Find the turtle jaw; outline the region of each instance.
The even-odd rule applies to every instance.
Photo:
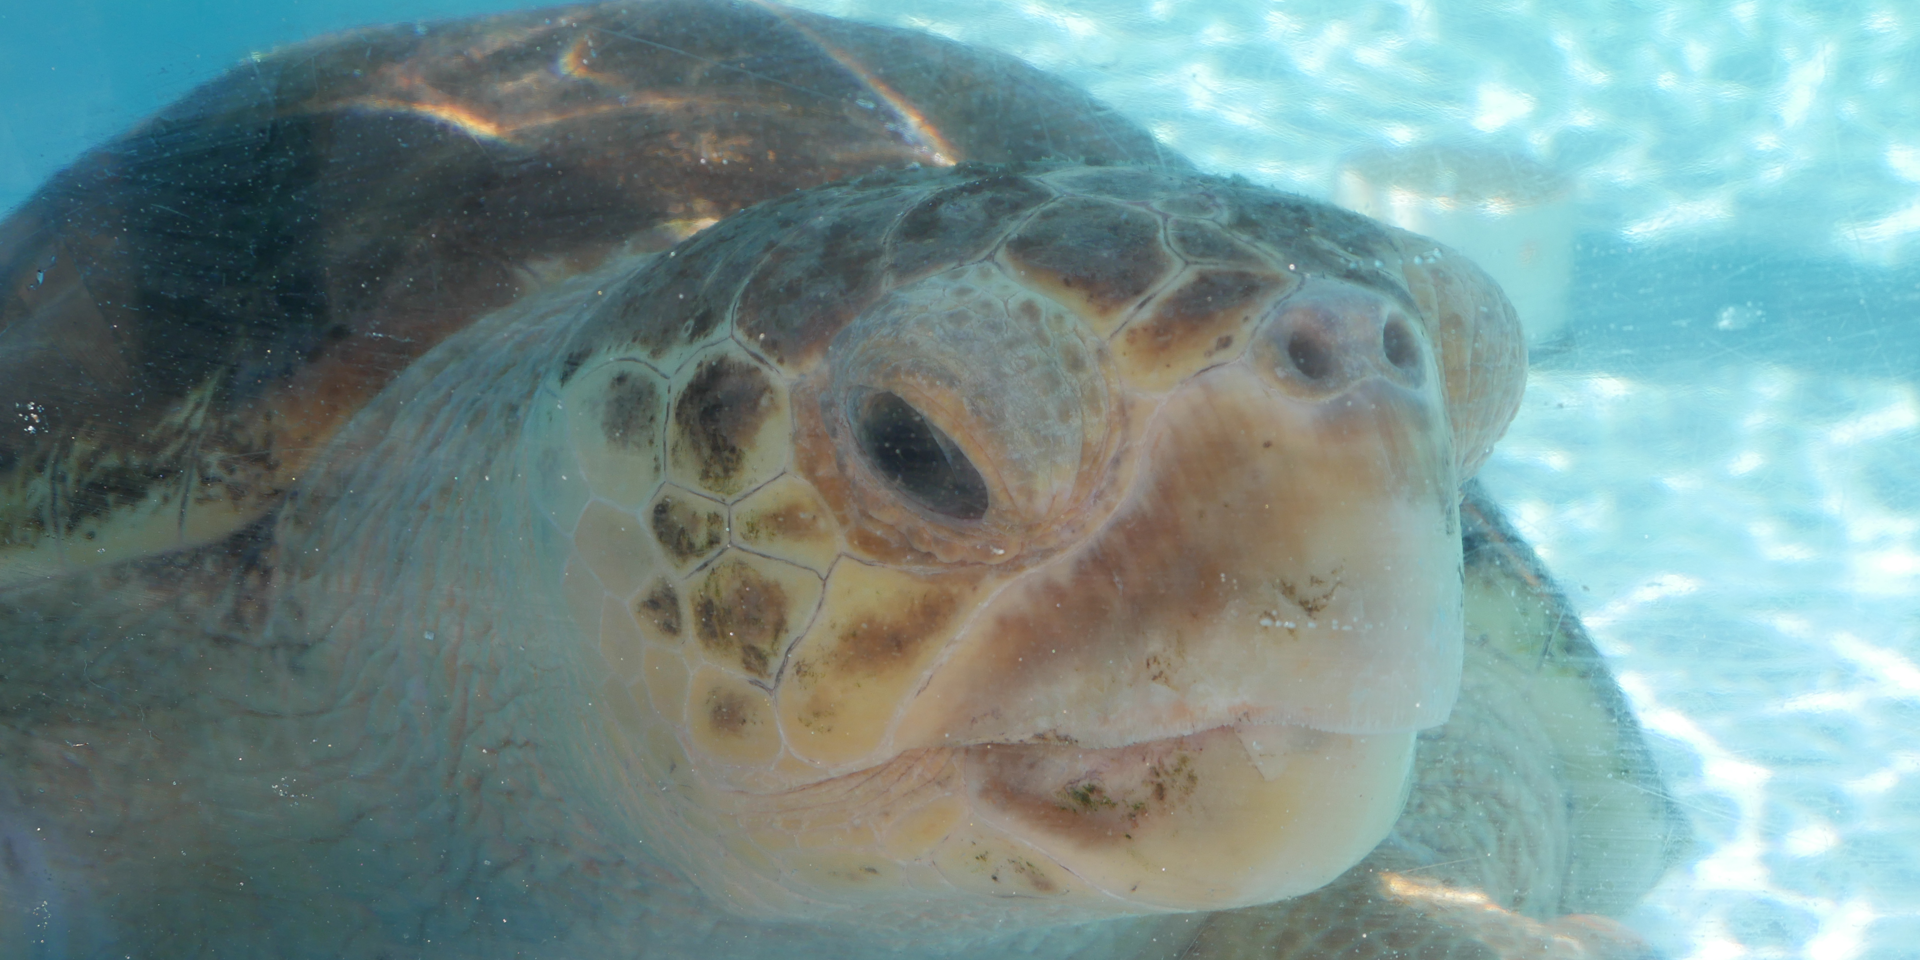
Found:
[[[1328,733],[1301,727],[1238,725],[1116,748],[1089,750],[1057,744],[988,744],[965,749],[962,764],[975,818],[1043,852],[1075,877],[1138,911],[1231,909],[1296,896],[1323,886],[1360,859],[1386,835],[1403,808],[1410,780],[1414,732],[1362,736]]]

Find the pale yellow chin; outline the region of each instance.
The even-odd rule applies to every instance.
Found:
[[[1085,884],[1141,911],[1216,910],[1266,903],[1316,890],[1356,863],[1385,837],[1404,806],[1416,734],[1411,732],[1358,736],[1279,726],[1239,726],[1112,749],[1086,750],[1059,744],[982,745],[964,750],[963,765],[974,819],[1037,849]]]

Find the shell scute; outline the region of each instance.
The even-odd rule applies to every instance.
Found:
[[[631,689],[644,689],[644,696],[655,712],[667,724],[657,725],[659,734],[670,739],[682,725],[683,714],[690,697],[692,678],[691,671],[685,659],[680,653],[649,644],[642,652],[642,677]]]
[[[761,483],[783,469],[787,461],[786,440],[791,428],[785,381],[733,344],[705,353],[683,373],[683,381],[675,387],[669,431],[669,475],[674,481],[726,499]]]
[[[684,572],[693,568],[717,552],[727,540],[727,516],[724,504],[687,490],[669,485],[663,488],[646,512],[650,528],[668,561],[676,568]]]
[[[1400,275],[1401,259],[1398,245],[1385,227],[1365,217],[1342,209],[1289,195],[1273,193],[1238,184],[1225,199],[1232,206],[1227,225],[1232,232],[1284,257],[1290,268],[1352,282],[1385,292],[1412,306],[1405,280]]]
[[[1298,276],[1281,272],[1202,267],[1185,274],[1158,297],[1144,315],[1128,323],[1117,336],[1116,360],[1131,382],[1149,390],[1167,390],[1206,365],[1239,356],[1249,342],[1249,335],[1270,305],[1299,286]]]
[[[681,600],[681,592],[672,580],[664,576],[655,578],[633,601],[631,612],[643,633],[652,641],[668,645],[677,644],[682,637],[686,617]]]
[[[642,673],[642,660],[645,648],[642,636],[628,606],[610,594],[604,598],[601,618],[600,649],[611,678],[626,683],[638,679]]]
[[[832,511],[812,485],[794,475],[783,475],[755,491],[732,508],[732,532],[736,542],[759,552],[795,563],[824,575],[841,549],[839,530]]]
[[[618,357],[590,366],[574,376],[561,393],[561,405],[567,412],[572,447],[593,495],[630,510],[645,502],[653,494],[661,475],[661,452],[666,416],[666,381],[654,367],[632,358]],[[565,471],[558,465],[548,465],[542,469]]]
[[[1149,168],[1127,165],[1115,166],[1093,166],[1052,176],[1048,180],[1067,193],[1092,195],[1116,200],[1137,201],[1153,200],[1165,193],[1168,185],[1168,178],[1163,174]]]
[[[792,751],[802,759],[829,765],[850,763],[868,755],[885,739],[890,722],[905,692],[919,683],[921,675],[976,598],[980,582],[978,574],[921,575],[854,562],[838,563],[826,584],[826,595],[813,627],[795,645],[777,694],[782,726]]]
[[[690,737],[696,747],[707,756],[724,763],[761,764],[773,760],[780,752],[781,740],[771,698],[764,690],[729,673],[705,666],[693,677],[689,705]]]
[[[1035,208],[1056,195],[1039,180],[1011,173],[997,173],[934,192],[908,210],[895,226],[890,246],[890,266],[897,280],[920,275],[980,256],[991,248],[994,241],[1014,226],[1022,213]]]
[[[757,680],[770,681],[779,669],[787,647],[810,621],[823,591],[818,574],[784,562],[733,549],[690,581],[687,593],[693,634],[710,660]]]
[[[653,540],[641,519],[631,512],[597,499],[587,505],[575,529],[573,538],[576,549],[609,593],[617,597],[627,597],[636,592],[645,578],[658,564]]]
[[[1177,265],[1162,241],[1162,223],[1157,216],[1144,210],[1102,199],[1075,197],[1058,200],[1040,209],[1003,246],[1003,256],[1018,276],[1062,303],[1081,306],[1101,336],[1111,332],[1125,313],[1164,281]]]
[[[816,191],[777,206],[766,218],[753,218],[777,238],[757,260],[734,309],[735,337],[785,371],[805,368],[816,362],[833,333],[881,293],[886,227],[900,214],[904,197],[918,194],[924,187],[879,185],[861,191],[857,182],[845,188]]]
[[[1227,214],[1227,208],[1207,190],[1184,191],[1155,198],[1151,204],[1152,208],[1170,216],[1218,221],[1223,220]]]
[[[726,315],[725,296],[713,293],[714,281],[726,279],[711,264],[675,255],[654,269],[637,271],[628,281],[619,285],[595,317],[595,323],[630,331],[625,346],[671,369],[675,361],[689,346],[701,343],[720,329]]]

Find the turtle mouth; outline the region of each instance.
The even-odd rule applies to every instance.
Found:
[[[984,804],[1047,830],[1085,840],[1111,842],[1128,838],[1134,829],[1174,814],[1188,803],[1199,788],[1197,762],[1206,752],[1228,748],[1236,728],[1218,727],[1206,731],[1102,749],[1086,749],[1063,743],[988,744],[964,749],[967,765]]]
[[[959,749],[975,816],[1041,850],[1079,878],[1122,900],[1163,909],[1214,909],[1262,903],[1316,889],[1350,867],[1383,839],[1403,807],[1410,779],[1414,732],[1367,735],[1335,733],[1297,725],[1234,723],[1185,734],[1095,750],[1058,742],[982,744]]]
[[[1067,743],[991,743],[965,749],[987,775],[982,789],[1006,808],[1019,808],[1046,820],[1072,819],[1061,825],[1119,836],[1146,819],[1179,810],[1200,786],[1193,766],[1200,754],[1239,749],[1263,781],[1280,780],[1292,756],[1329,747],[1339,734],[1288,724],[1231,724],[1207,730],[1104,749],[1078,749]]]
[[[1298,725],[1240,723],[1107,748],[1084,748],[1062,741],[984,744],[960,749],[970,776],[989,805],[1058,831],[1094,840],[1126,839],[1135,828],[1176,814],[1189,804],[1201,788],[1200,771],[1203,758],[1237,751],[1263,782],[1271,783],[1283,778],[1293,757],[1340,749],[1349,736]]]

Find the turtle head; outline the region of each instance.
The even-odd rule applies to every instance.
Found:
[[[591,647],[618,759],[605,763],[636,829],[707,890],[749,912],[818,918],[839,909],[1040,922],[1257,904],[1317,889],[1385,837],[1403,805],[1416,732],[1445,721],[1458,691],[1462,652],[1459,489],[1513,414],[1525,365],[1511,308],[1485,275],[1440,246],[1323,205],[1216,178],[1121,168],[1060,167],[890,176],[821,189],[738,215],[655,261],[606,298],[568,362],[554,429],[585,484],[553,517],[574,540],[568,592]]]

